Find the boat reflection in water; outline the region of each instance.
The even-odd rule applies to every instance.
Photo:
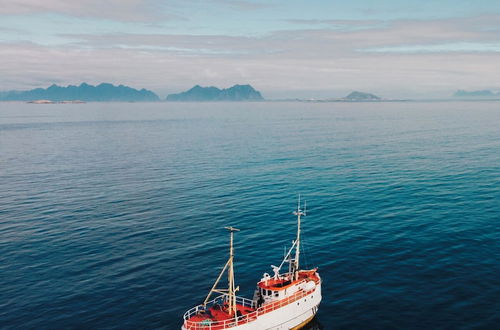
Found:
[[[300,329],[303,330],[323,330],[325,329],[318,319],[318,317],[316,316],[307,324],[302,328]]]

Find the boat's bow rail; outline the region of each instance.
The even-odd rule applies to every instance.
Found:
[[[192,308],[185,313],[183,317],[185,326],[187,324],[190,325],[185,328],[190,329],[226,329],[224,328],[215,327],[209,328],[205,325],[202,327],[194,327],[194,325],[200,324],[204,322],[193,321],[189,321],[192,317],[201,313],[207,313],[211,306],[220,305],[224,305],[227,301],[227,295],[221,295],[210,301],[205,305],[201,304]],[[237,305],[254,309],[256,308],[256,303],[252,300],[245,298],[236,296],[236,301]],[[226,321],[230,321],[234,322],[235,318],[232,318]]]

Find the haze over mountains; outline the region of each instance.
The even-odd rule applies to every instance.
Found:
[[[454,93],[453,97],[470,98],[500,98],[500,92],[494,92],[490,90],[480,90],[474,91],[458,90]]]
[[[189,102],[246,101],[264,101],[263,95],[249,84],[241,85],[237,84],[231,87],[222,89],[213,86],[205,87],[197,85],[186,91],[169,95],[163,100],[153,92],[144,88],[140,90],[123,85],[116,86],[106,82],[95,86],[83,83],[78,86],[70,85],[65,87],[54,84],[47,88],[38,88],[26,91],[16,91],[0,92],[0,101],[30,101],[45,100],[53,102],[75,101],[94,102],[151,102],[164,101]],[[346,102],[355,102],[398,101],[397,99],[386,99],[370,93],[354,91],[344,97],[324,99],[286,99],[281,101],[295,101]],[[500,99],[500,93],[489,90],[479,90],[475,91],[457,90],[452,97],[470,100],[494,99]]]
[[[202,87],[197,85],[187,91],[176,94],[169,94],[166,99],[168,101],[260,101],[264,100],[260,92],[255,90],[251,85],[235,85],[226,89],[220,89],[216,87]]]
[[[109,83],[102,83],[95,86],[83,83],[78,86],[70,85],[65,87],[54,84],[47,88],[38,88],[26,91],[18,91],[0,92],[0,101],[25,101],[43,104],[57,102],[73,101],[96,102],[150,102],[163,101],[158,95],[151,91],[146,89],[137,89],[122,85],[115,86]],[[265,100],[260,92],[256,90],[249,84],[241,85],[237,84],[231,87],[222,89],[212,86],[208,87],[204,87],[197,85],[186,91],[168,95],[164,101],[186,102],[249,101],[263,101]],[[339,101],[379,101],[383,99],[373,94],[355,91],[342,98],[323,100],[326,101],[332,100]]]
[[[358,101],[377,101],[382,100],[381,98],[375,95],[370,93],[366,93],[357,91],[354,91],[348,95],[344,98],[345,100]]]
[[[69,100],[94,101],[117,101],[130,102],[134,101],[138,102],[159,101],[159,97],[153,92],[145,89],[138,90],[124,85],[115,86],[108,83],[102,83],[96,86],[83,83],[78,86],[70,85],[66,87],[59,86],[54,84],[45,89],[39,88],[27,91],[13,91],[0,94],[0,100],[9,101],[28,101],[44,99],[57,102]]]
[[[18,91],[0,92],[0,101],[20,101],[49,100],[55,102],[77,100],[89,102],[109,102],[113,101],[126,102],[148,102],[161,101],[157,94],[149,90],[143,89],[138,90],[127,86],[121,85],[115,86],[108,83],[102,83],[96,86],[90,85],[85,82],[78,86],[70,85],[66,87],[59,86],[54,84],[47,88],[38,88],[26,91]],[[202,87],[197,85],[189,90],[181,93],[168,95],[167,100],[170,101],[260,101],[264,100],[260,92],[256,90],[250,85],[235,85],[226,89],[220,89],[216,87]]]

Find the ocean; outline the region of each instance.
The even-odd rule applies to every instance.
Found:
[[[260,103],[101,103],[38,105],[18,103],[0,103],[0,329],[180,329],[183,312],[202,302],[227,259],[229,238],[224,226],[233,226],[242,230],[235,234],[235,276],[241,295],[251,298],[256,282],[282,260],[283,250],[294,239],[296,218],[292,215],[299,192],[307,204],[307,216],[303,218],[303,267],[317,267],[323,281],[323,300],[311,329],[494,329],[500,324],[500,102]]]

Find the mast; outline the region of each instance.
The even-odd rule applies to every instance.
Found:
[[[234,256],[233,240],[234,232],[240,230],[233,227],[224,227],[230,231],[230,255],[229,259],[228,284],[228,289],[229,311],[229,315],[236,315],[236,292],[237,288],[235,288],[234,271],[234,266],[233,262]]]
[[[234,264],[233,266],[234,253],[233,240],[234,232],[239,231],[239,229],[232,227],[225,227],[230,233],[230,255],[228,260],[223,268],[214,284],[202,305],[206,306],[209,300],[212,293],[216,292],[224,294],[228,296],[228,311],[230,315],[237,317],[236,298],[236,292],[240,288],[235,286],[234,273]],[[217,285],[227,268],[228,272],[228,289],[218,289]]]
[[[298,280],[299,274],[299,267],[300,247],[301,224],[301,215],[306,216],[305,207],[304,205],[304,210],[303,212],[300,208],[300,193],[299,195],[297,209],[293,214],[297,216],[297,231],[296,246],[296,250],[294,262],[294,276],[295,280]]]

